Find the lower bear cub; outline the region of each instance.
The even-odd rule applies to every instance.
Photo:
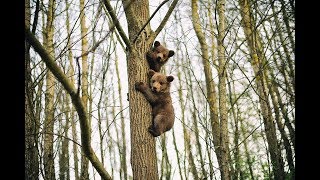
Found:
[[[152,115],[153,119],[152,124],[147,130],[155,137],[159,136],[165,132],[170,130],[173,126],[175,117],[173,108],[172,101],[170,94],[170,83],[174,80],[174,76],[167,76],[161,73],[156,72],[153,70],[149,70],[149,77],[151,77],[150,82],[150,88],[146,83],[140,82],[135,83],[135,89],[143,93],[145,97],[152,106]]]

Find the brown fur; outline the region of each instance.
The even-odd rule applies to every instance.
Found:
[[[167,76],[161,73],[156,72],[152,70],[149,70],[149,76],[151,77],[150,82],[150,87],[145,84],[147,83],[139,82],[135,83],[135,89],[143,93],[145,97],[152,106],[152,112],[153,120],[152,125],[147,130],[155,137],[159,136],[165,132],[170,130],[173,126],[175,117],[173,108],[172,101],[170,94],[170,84],[174,78],[173,76]]]
[[[172,50],[169,50],[165,47],[162,45],[161,45],[159,41],[155,41],[154,46],[152,49],[153,50],[148,51],[147,54],[146,54],[150,69],[151,69],[157,72],[160,72],[161,67],[167,62],[169,58],[173,56],[176,53]]]

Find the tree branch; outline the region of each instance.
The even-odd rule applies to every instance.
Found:
[[[105,169],[103,165],[99,160],[93,150],[90,144],[89,133],[89,124],[87,112],[86,112],[81,99],[77,94],[74,86],[68,79],[60,68],[55,62],[55,61],[43,47],[41,44],[25,25],[25,38],[28,42],[40,56],[45,63],[48,68],[71,96],[72,102],[78,114],[79,118],[81,133],[81,142],[83,151],[102,178],[107,180],[111,180],[111,177]]]
[[[114,24],[118,31],[122,39],[126,45],[128,50],[130,51],[132,47],[131,46],[130,42],[128,38],[124,32],[120,24],[118,19],[115,14],[113,9],[109,1],[110,0],[102,0],[112,19]],[[129,1],[126,5],[125,3],[124,8],[126,8],[134,1],[133,0]]]
[[[157,12],[165,3],[169,1],[170,0],[166,0],[162,2],[153,13],[146,23],[145,23],[141,29],[138,33],[133,41],[134,44],[135,42],[136,41],[138,37],[141,33],[151,20]]]
[[[174,0],[170,6],[164,18],[160,24],[159,25],[155,32],[152,34],[151,35],[148,40],[148,41],[152,41],[153,42],[157,36],[164,27],[170,16],[178,1],[179,0]]]

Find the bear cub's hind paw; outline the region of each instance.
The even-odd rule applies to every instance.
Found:
[[[153,127],[151,125],[148,129],[149,134],[150,133],[155,137],[159,136],[160,134],[154,131]]]

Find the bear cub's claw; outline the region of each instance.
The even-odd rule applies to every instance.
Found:
[[[135,89],[139,91],[143,89],[143,87],[144,83],[142,82],[136,82],[135,85]]]

